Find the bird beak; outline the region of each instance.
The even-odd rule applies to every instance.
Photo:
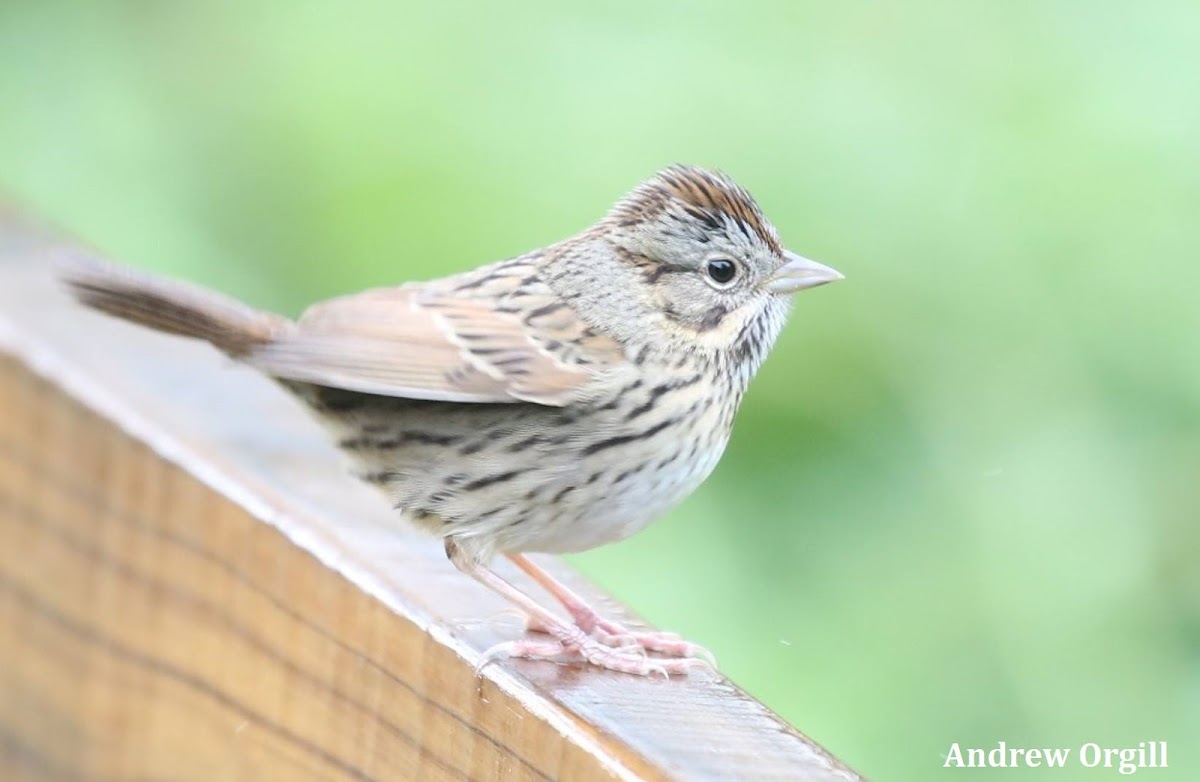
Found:
[[[789,251],[784,251],[785,263],[768,281],[768,288],[771,292],[784,295],[843,279],[844,275],[830,267],[805,258]]]

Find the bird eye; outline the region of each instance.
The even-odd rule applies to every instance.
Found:
[[[706,272],[710,279],[719,285],[723,286],[727,285],[734,280],[737,270],[736,264],[731,260],[724,258],[716,258],[708,261],[706,267]]]

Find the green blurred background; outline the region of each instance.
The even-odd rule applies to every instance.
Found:
[[[121,260],[191,278],[285,312],[336,293],[460,270],[555,241],[591,223],[618,196],[659,167],[677,160],[723,168],[751,189],[793,249],[841,268],[848,281],[801,295],[787,332],[749,394],[722,468],[690,501],[635,540],[574,558],[578,566],[650,618],[712,648],[731,677],[866,774],[881,780],[929,780],[940,768],[949,744],[1046,746],[1169,740],[1173,768],[1152,778],[1200,779],[1200,173],[1200,4],[1193,2],[787,2],[433,4],[277,2],[5,2],[0,5],[0,188]],[[1007,772],[1010,778],[1098,779],[1116,773],[1075,768],[1056,772]]]

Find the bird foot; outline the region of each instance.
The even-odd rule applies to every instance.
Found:
[[[586,636],[613,649],[637,648],[643,652],[652,652],[674,660],[698,660],[716,669],[715,656],[706,648],[683,640],[678,634],[659,631],[633,631],[618,623],[604,618],[580,596],[526,556],[519,554],[508,554],[509,559],[558,600],[569,613],[575,626]],[[529,629],[558,636],[548,622],[558,624],[559,619],[530,612]]]
[[[652,652],[670,659],[695,660],[702,661],[713,668],[717,667],[715,655],[704,647],[684,640],[677,633],[662,631],[636,631],[592,613],[581,614],[573,612],[577,627],[592,639],[612,649],[621,650],[633,649],[641,653]],[[536,632],[554,634],[553,630],[534,617],[530,617],[526,628]]]
[[[542,640],[522,639],[499,644],[486,651],[480,668],[493,660],[512,658],[543,660],[561,663],[576,663],[587,664],[604,669],[641,676],[661,675],[667,680],[673,675],[685,675],[694,668],[707,666],[707,660],[691,658],[663,659],[648,657],[643,647],[636,645],[613,646],[598,639],[581,633],[578,637],[565,640]]]
[[[703,661],[713,668],[717,667],[715,655],[705,647],[686,641],[676,633],[661,631],[633,631],[613,622],[604,619],[591,635],[609,646],[620,647],[634,646],[675,659],[693,659]]]

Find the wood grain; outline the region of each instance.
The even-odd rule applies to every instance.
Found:
[[[10,212],[0,211],[0,671],[0,776],[6,779],[201,780],[547,780],[652,779],[857,780],[856,774],[721,676],[706,671],[668,682],[532,661],[493,662],[476,675],[482,649],[521,633],[520,621],[495,597],[448,565],[438,543],[407,529],[376,494],[347,477],[337,454],[297,405],[271,383],[204,346],[138,330],[88,313],[69,303],[51,279],[46,258],[71,249]],[[622,611],[552,559],[545,562],[585,594]]]

